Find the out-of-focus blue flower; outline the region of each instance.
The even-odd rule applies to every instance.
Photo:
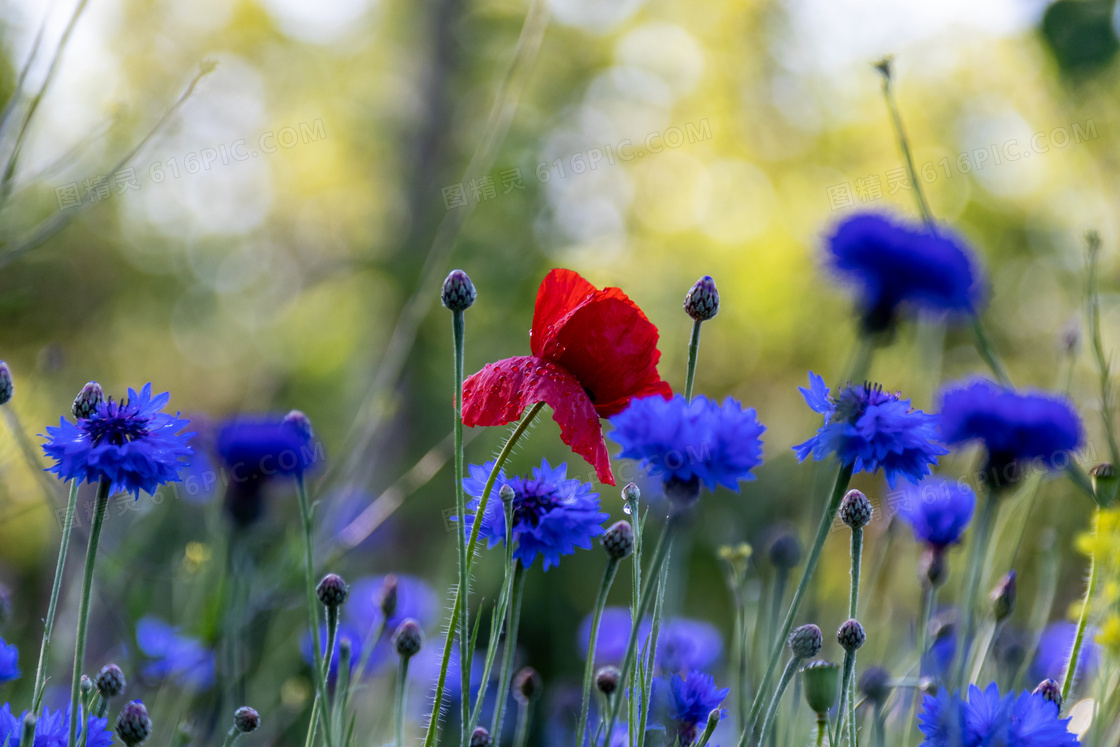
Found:
[[[1052,747],[1075,747],[1080,744],[1078,737],[1068,731],[1069,719],[1060,719],[1057,705],[1041,696],[1025,691],[1018,695],[1001,696],[997,686],[993,682],[983,692],[975,685],[970,686],[967,701],[942,689],[938,694],[925,696],[918,726],[925,737],[921,747]]]
[[[925,480],[918,484],[904,487],[900,515],[912,528],[915,537],[918,541],[937,548],[944,548],[959,542],[974,513],[976,498],[974,491],[962,482],[933,477]]]
[[[140,491],[154,493],[162,484],[179,481],[179,473],[192,453],[188,441],[193,434],[183,432],[189,421],[159,411],[170,401],[168,392],[152,397],[150,382],[138,392],[129,388],[127,400],[119,404],[111,399],[101,403],[89,418],[79,419],[76,424],[61,417],[59,427],[47,427],[47,441],[41,448],[56,463],[46,471],[54,472],[60,479],[97,483],[103,478],[110,482],[112,493],[126,491],[138,498]]]
[[[18,664],[19,652],[17,647],[13,644],[8,644],[0,638],[0,682],[5,682],[14,680],[20,677],[21,673]]]
[[[335,677],[338,671],[341,654],[341,644],[343,640],[349,640],[351,647],[351,672],[356,668],[363,654],[365,642],[368,632],[346,622],[339,622],[330,667],[329,677]],[[307,664],[313,664],[313,639],[312,632],[308,630],[301,641],[300,649],[302,657]],[[325,656],[328,642],[328,627],[324,622],[320,627],[319,634],[321,654]]]
[[[193,690],[207,690],[213,685],[215,672],[215,654],[196,638],[182,635],[178,629],[153,616],[145,616],[138,621],[136,629],[137,642],[141,652],[149,659],[142,669],[143,676],[155,680],[169,680],[182,687]]]
[[[928,229],[899,224],[883,216],[864,212],[848,218],[839,224],[829,240],[829,263],[834,272],[857,287],[865,326],[872,331],[885,329],[891,325],[900,306],[907,305],[931,312],[954,312],[972,314],[981,302],[980,278],[971,254],[961,239],[940,226],[935,234]]]
[[[679,394],[670,399],[654,396],[632,400],[628,408],[610,418],[614,429],[608,436],[623,447],[618,457],[637,460],[653,475],[660,476],[664,483],[703,485],[710,491],[721,485],[738,492],[740,481],[756,479],[751,470],[762,463],[762,442],[760,437],[766,428],[758,421],[754,408],[744,409],[738,401],[728,396],[721,406],[701,395],[688,402]]]
[[[42,714],[37,720],[34,747],[63,747],[67,744],[70,720],[70,707],[53,711],[48,707],[44,707]],[[26,710],[18,715],[13,714],[10,704],[6,703],[0,709],[0,744],[9,747],[20,747],[22,724]],[[89,747],[110,747],[113,743],[113,732],[107,729],[107,719],[91,716],[84,720],[86,725],[85,744]],[[77,733],[80,739],[84,732],[80,725]]]
[[[374,671],[383,664],[396,662],[396,655],[391,646],[391,637],[398,624],[407,618],[414,619],[426,630],[436,623],[440,604],[438,597],[428,584],[419,578],[404,574],[395,575],[397,582],[397,607],[392,617],[387,621],[369,657],[368,671]],[[365,643],[367,638],[376,632],[382,621],[381,596],[386,576],[366,576],[358,579],[350,585],[350,595],[343,609],[343,620],[352,629],[359,632],[363,638],[354,645]],[[311,650],[308,642],[307,653]]]
[[[514,555],[527,569],[538,556],[542,556],[544,571],[558,564],[561,556],[573,554],[576,548],[591,549],[591,539],[603,533],[602,523],[610,516],[600,511],[599,493],[592,492],[592,485],[576,479],[566,479],[566,464],[553,469],[545,459],[539,468],[533,468],[531,477],[507,477],[503,470],[497,475],[479,534],[488,540],[488,546],[493,547],[506,539],[504,508],[498,492],[505,484],[514,490],[513,509],[513,533],[517,543]],[[475,499],[468,503],[468,509],[476,510],[494,461],[481,466],[469,465],[469,476],[463,479],[464,491]],[[466,516],[465,528],[472,527],[475,516]]]
[[[1059,621],[1051,624],[1044,629],[1040,636],[1035,656],[1030,667],[1030,675],[1033,682],[1051,678],[1063,683],[1076,634],[1077,624],[1069,621]],[[1084,634],[1074,679],[1082,681],[1096,672],[1100,658],[1099,646],[1096,642],[1097,630],[1089,625]]]
[[[216,448],[224,463],[229,467],[231,480],[235,482],[275,476],[297,476],[311,468],[319,456],[312,447],[309,433],[303,431],[293,422],[286,419],[259,417],[241,417],[229,420],[219,429]]]
[[[809,372],[810,388],[799,388],[811,410],[824,415],[824,424],[813,438],[793,448],[801,462],[811,455],[818,461],[834,454],[842,464],[854,466],[852,471],[873,473],[882,469],[892,489],[896,486],[898,478],[902,477],[915,484],[930,473],[930,465],[936,464],[939,456],[949,452],[934,442],[938,440],[937,417],[911,408],[910,402],[870,384],[859,386],[848,385],[830,397],[830,390],[821,377]]]
[[[941,394],[941,432],[946,443],[957,444],[973,441],[982,441],[987,449],[991,463],[998,466],[1018,460],[1037,460],[1038,466],[1044,469],[1062,469],[1070,462],[1070,453],[1079,447],[1083,438],[1083,428],[1079,417],[1071,404],[1064,398],[1052,394],[1036,392],[1016,392],[986,380],[977,381],[948,388]]]
[[[655,665],[661,672],[674,673],[707,668],[718,662],[723,650],[722,636],[716,627],[704,621],[687,618],[672,618],[662,622],[659,632]],[[595,665],[619,664],[624,657],[632,624],[629,610],[621,607],[606,607],[602,614],[596,648]],[[582,621],[578,631],[578,643],[582,658],[586,660],[593,614],[589,613]],[[646,617],[639,628],[639,648],[646,645],[652,629],[652,620]]]
[[[928,648],[922,657],[921,670],[923,675],[935,677],[944,682],[951,673],[953,664],[957,651],[957,638],[954,627],[950,626],[940,632],[930,643]]]
[[[717,688],[712,676],[693,669],[686,674],[672,674],[667,676],[667,682],[656,680],[654,696],[659,705],[666,709],[666,716],[670,723],[666,728],[678,734],[682,744],[691,744],[706,724],[710,712],[719,707],[729,692],[729,688]]]
[[[632,623],[630,610],[622,607],[606,607],[602,612],[596,645],[595,660],[595,667],[611,664],[620,664],[626,652]],[[593,614],[589,612],[582,621],[577,634],[577,640],[582,659],[586,661],[588,653]],[[647,639],[651,629],[651,621],[648,617],[643,620],[639,630],[639,648]]]

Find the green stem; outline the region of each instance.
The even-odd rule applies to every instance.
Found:
[[[639,603],[632,613],[632,624],[627,647],[620,670],[620,682],[628,681],[632,667],[634,667],[638,647],[641,622],[651,602],[656,585],[648,582],[642,591]],[[672,542],[677,520],[674,515],[669,515],[657,544],[649,568],[646,573],[647,577],[658,577]],[[623,698],[619,692],[612,700],[605,726],[606,739],[609,740],[613,732]]]
[[[768,627],[766,632],[771,639],[778,628],[785,592],[788,585],[789,569],[785,567],[781,567],[776,569],[775,579],[770,607],[770,618]]]
[[[345,744],[346,716],[348,709],[351,681],[352,648],[348,639],[343,639],[340,645],[340,653],[338,675],[336,682],[336,692],[332,712],[332,722],[337,729],[337,733],[343,735],[342,744]]]
[[[1092,602],[1096,590],[1098,575],[1098,564],[1094,553],[1090,557],[1090,569],[1089,580],[1082,607],[1073,644],[1062,685],[1062,704],[1067,703],[1076,672]],[[1099,525],[1099,510],[1094,514],[1093,533],[1093,539],[1097,536]]]
[[[457,514],[461,522],[467,513],[463,486],[464,472],[464,461],[462,406],[462,389],[464,377],[465,335],[465,318],[462,310],[453,311],[454,389],[453,399],[454,413],[454,486]],[[469,639],[469,604],[461,604],[459,608],[458,627],[460,662],[461,693],[469,693],[472,651],[470,646],[461,643]],[[456,531],[456,544],[458,559],[459,587],[469,590],[469,583],[466,538],[463,531]],[[461,743],[466,744],[469,738],[469,697],[461,697]]]
[[[706,747],[719,722],[719,719],[713,719],[709,718],[704,731],[699,739],[696,743],[695,747]]]
[[[327,616],[327,635],[326,648],[322,668],[322,680],[326,683],[328,682],[333,661],[334,650],[336,646],[339,623],[338,607],[331,606],[326,608]],[[329,721],[330,704],[328,692],[321,703],[323,722]]]
[[[835,743],[840,743],[843,732],[843,726],[846,721],[851,725],[853,734],[855,729],[853,691],[855,667],[855,651],[845,656],[837,721]],[[863,540],[863,528],[852,528],[851,539],[851,559],[849,607],[848,613],[849,619],[857,619]],[[852,738],[853,747],[855,742]]]
[[[610,589],[618,569],[619,561],[612,557],[608,561],[600,586],[594,608],[583,681],[582,696],[580,716],[578,723],[576,745],[583,745],[587,722],[592,683],[594,677],[596,648],[600,622]]]
[[[505,702],[507,698],[513,673],[513,662],[515,654],[521,608],[526,575],[526,569],[517,561],[513,586],[513,591],[510,603],[503,655],[503,660],[490,732],[495,742],[500,744]]]
[[[975,623],[975,599],[983,576],[982,567],[986,549],[990,541],[996,507],[998,500],[991,489],[985,491],[984,501],[970,540],[970,551],[968,573],[962,603],[965,615],[965,623],[956,681],[958,687],[963,687],[967,661],[969,657]]]
[[[223,743],[223,747],[233,747],[239,739],[242,733],[235,727],[231,727],[227,734]]]
[[[758,745],[764,744],[768,729],[773,720],[785,691],[796,672],[801,660],[798,656],[791,656],[784,670],[761,723],[758,739]]]
[[[409,663],[409,657],[401,656],[399,662],[395,699],[395,723],[396,747],[404,747],[405,698],[407,687],[407,675]],[[465,695],[463,700],[469,700]]]
[[[698,353],[698,349],[702,322],[695,319],[690,338],[688,353],[688,361],[685,388],[684,394],[686,401],[691,401],[693,390]]]
[[[864,532],[863,528],[853,528],[851,538],[851,577],[849,607],[849,618],[855,620],[858,616],[859,591],[861,571],[862,551]]]
[[[831,742],[835,746],[841,743],[848,717],[848,700],[850,692],[851,681],[855,663],[855,651],[846,651],[843,662],[841,677],[841,690],[837,708],[837,719]]]
[[[1112,408],[1110,366],[1103,346],[1100,321],[1100,308],[1097,284],[1099,251],[1100,239],[1094,232],[1087,236],[1089,261],[1087,285],[1087,318],[1094,359],[1098,370],[1101,401],[1101,417],[1109,447],[1111,463],[1120,467],[1120,450],[1118,446],[1111,414]]]
[[[72,480],[70,486],[69,496],[53,583],[46,617],[44,623],[44,629],[33,691],[33,704],[31,710],[33,714],[38,714],[45,686],[47,662],[67,555],[78,496],[78,480]],[[31,724],[32,738],[34,734],[35,724]]]
[[[652,706],[652,693],[653,673],[658,645],[665,594],[667,589],[670,566],[671,548],[667,551],[659,573],[650,633],[646,643],[645,664],[644,671],[641,665],[642,657],[640,657],[636,668],[642,671],[638,691],[637,705],[640,713],[639,720],[637,747],[645,747],[648,717]]]
[[[873,713],[873,743],[875,747],[885,747],[885,719],[884,710],[881,705],[876,704]]]
[[[917,648],[918,658],[917,671],[920,680],[922,663],[926,649],[929,626],[933,611],[936,605],[939,587],[927,582],[920,615],[920,624],[917,632],[918,638],[918,644]],[[916,689],[908,697],[907,717],[903,720],[903,747],[909,747],[915,719],[914,715],[918,697],[918,693]]]
[[[525,747],[528,733],[530,710],[530,703],[526,700],[519,700],[518,705],[518,714],[513,745],[516,747]]]
[[[67,746],[75,747],[79,723],[80,695],[80,686],[86,643],[90,601],[94,570],[100,535],[107,508],[111,485],[107,479],[102,478],[98,484],[94,510],[88,542],[80,601],[72,679],[69,729]]]
[[[490,676],[496,656],[507,615],[510,596],[519,562],[513,560],[514,541],[505,542],[506,553],[505,558],[505,575],[497,603],[492,613],[491,628],[484,663],[484,667],[475,701],[475,706],[471,714],[466,733],[470,736],[479,720],[490,680]],[[511,505],[505,505],[503,509],[505,514],[506,538],[512,538],[513,511]]]
[[[306,592],[306,600],[312,634],[313,662],[313,676],[316,693],[316,697],[313,703],[313,714],[309,727],[308,743],[314,743],[314,731],[317,721],[321,721],[327,747],[331,747],[333,743],[330,720],[326,710],[328,701],[326,686],[326,674],[323,669],[324,655],[319,627],[320,622],[319,607],[315,592],[313,532],[313,520],[303,476],[299,474],[296,481],[298,503],[304,537],[304,569]]]
[[[1010,388],[1012,383],[991,342],[978,316],[973,319],[972,327],[975,338],[975,345],[978,353],[1002,386]]]
[[[498,455],[485,485],[475,516],[484,516],[498,474],[512,452],[514,447],[543,407],[544,403],[539,401],[530,408],[513,431]],[[451,650],[455,636],[449,634],[445,640],[440,669],[424,744],[424,747],[431,747],[435,745],[438,728],[438,724]],[[481,521],[475,521],[472,526],[470,539],[467,548],[467,576],[469,577],[478,543]],[[463,586],[459,586],[456,590],[451,612],[451,621],[459,620],[460,608],[466,603],[466,595],[470,592]],[[469,641],[463,640],[460,645],[469,645]]]
[[[818,715],[817,722],[817,732],[816,747],[823,747],[824,742],[824,738],[828,723],[827,719],[827,715]]]
[[[823,513],[812,548],[780,632],[773,640],[772,649],[767,668],[757,690],[747,726],[741,734],[738,744],[743,747],[746,743],[762,708],[762,694],[767,691],[780,659],[782,650],[815,572],[823,547],[851,478],[853,470],[853,465],[842,465],[838,472],[830,499]]]

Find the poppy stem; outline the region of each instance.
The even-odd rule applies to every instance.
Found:
[[[839,469],[830,499],[821,518],[815,539],[801,577],[781,629],[777,636],[773,636],[772,650],[766,670],[757,690],[747,725],[740,737],[738,744],[742,747],[747,744],[763,706],[763,693],[767,692],[781,656],[783,648],[804,597],[815,573],[823,547],[837,514],[841,502],[850,482],[853,471],[853,464],[843,464]]]
[[[91,592],[99,539],[107,508],[111,485],[107,479],[101,478],[98,484],[86,556],[80,601],[71,689],[70,715],[67,746],[75,747],[80,717],[80,684],[84,662]]]
[[[500,744],[505,705],[513,672],[513,666],[525,580],[527,572],[518,560],[514,572],[513,589],[508,614],[501,671],[490,732],[495,742]]]
[[[1090,554],[1090,568],[1089,579],[1074,639],[1062,684],[1062,704],[1067,703],[1078,665],[1091,605],[1096,589],[1098,577],[1098,564],[1096,560],[1096,552]],[[1094,514],[1092,538],[1096,540],[1099,528],[1099,508]]]
[[[595,669],[595,658],[599,628],[602,615],[610,589],[618,570],[619,561],[613,557],[608,559],[594,607],[583,682],[581,708],[577,731],[576,745],[582,745],[584,742],[592,683]]]
[[[312,636],[313,662],[312,666],[316,696],[313,702],[311,720],[309,725],[308,744],[314,744],[314,731],[321,722],[327,747],[332,747],[333,743],[330,720],[327,709],[326,674],[323,669],[324,659],[320,634],[319,604],[315,592],[313,532],[313,520],[303,475],[299,473],[296,477],[297,497],[304,538],[305,562],[304,570],[307,602]]]
[[[519,439],[523,436],[544,405],[544,402],[537,402],[529,409],[515,428],[498,455],[486,483],[475,514],[479,517],[484,516],[498,475]],[[454,636],[449,634],[444,642],[440,671],[437,681],[424,747],[431,747],[435,745],[446,677]],[[467,548],[467,574],[468,580],[477,548],[481,521],[475,521],[472,526],[470,539]],[[451,612],[451,621],[459,619],[460,608],[468,602],[469,587],[460,585],[456,590]],[[469,639],[464,638],[460,642],[460,646],[469,646]]]
[[[78,480],[71,480],[68,503],[63,526],[58,558],[44,628],[33,693],[32,714],[38,714],[45,688],[46,668],[64,569],[67,557],[78,493]],[[30,725],[32,739],[25,744],[33,744],[35,722]]]
[[[693,391],[699,344],[702,320],[694,320],[689,346],[688,355],[688,361],[684,395],[687,402],[691,401]]]
[[[464,376],[465,336],[465,319],[463,310],[455,310],[452,314],[454,361],[454,392],[453,396],[454,416],[454,485],[457,515],[461,522],[467,513],[463,486],[464,472],[464,460],[462,405],[462,391]],[[456,530],[456,546],[458,559],[459,587],[469,589],[468,563],[465,532]],[[459,648],[460,662],[461,693],[469,693],[472,650],[461,643]],[[469,729],[474,720],[470,718],[469,697],[461,697],[461,744],[467,744],[470,733]],[[457,622],[459,641],[467,641],[469,636],[469,604],[460,604]]]

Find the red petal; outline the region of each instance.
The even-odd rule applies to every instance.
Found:
[[[553,418],[560,426],[562,440],[593,467],[600,481],[609,485],[615,484],[599,419],[594,406],[578,380],[560,366],[533,356],[523,356],[502,360],[488,365],[465,381],[463,387],[463,423],[468,426],[499,426],[519,420],[527,406],[543,401],[553,409]]]
[[[594,299],[600,291],[593,285],[574,271],[558,268],[549,272],[540,285],[536,299],[531,337],[531,349],[534,355],[545,357],[541,352],[551,344],[561,329],[568,316],[582,305]]]
[[[540,356],[558,363],[576,377],[591,397],[599,416],[608,417],[624,410],[632,398],[659,394],[667,398],[672,394],[671,387],[660,378],[657,369],[660,353],[657,347],[659,336],[656,328],[638,307],[619,288],[608,288],[598,292],[568,313],[559,329],[551,335]]]

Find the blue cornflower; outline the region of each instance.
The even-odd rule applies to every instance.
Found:
[[[701,485],[712,491],[719,485],[738,491],[740,481],[756,479],[751,471],[762,462],[762,442],[760,437],[766,428],[758,421],[754,408],[743,409],[741,404],[729,396],[722,406],[700,395],[688,402],[679,394],[670,399],[654,396],[633,400],[628,408],[610,418],[614,429],[608,436],[623,447],[618,457],[638,460],[653,475],[661,476],[668,495],[673,498],[695,499]]]
[[[311,467],[317,456],[311,445],[311,433],[300,428],[297,423],[287,418],[241,417],[226,422],[219,430],[216,448],[223,461],[231,469],[231,476],[234,481],[250,480],[262,477],[299,475]]]
[[[592,486],[577,479],[566,479],[566,464],[553,469],[545,459],[539,468],[533,468],[531,477],[507,477],[503,470],[498,473],[479,534],[488,540],[489,547],[493,547],[506,539],[504,507],[498,493],[503,484],[514,490],[513,507],[513,534],[518,544],[513,555],[527,569],[539,554],[542,558],[544,570],[557,565],[561,556],[573,554],[576,548],[591,549],[591,539],[603,533],[602,523],[610,516],[600,511],[599,493],[592,492]],[[486,482],[494,465],[492,461],[481,466],[469,465],[470,476],[463,480],[464,491],[475,498],[467,506],[476,511]],[[467,516],[465,526],[472,527],[475,516]]]
[[[1030,676],[1035,682],[1050,678],[1063,682],[1076,634],[1077,624],[1069,621],[1060,621],[1048,625],[1041,633],[1035,655],[1030,667]],[[1075,672],[1075,680],[1081,680],[1094,674],[1099,664],[1100,656],[1099,647],[1095,640],[1098,631],[1090,625],[1084,634]]]
[[[988,747],[993,744],[1002,747],[1075,747],[1080,744],[1078,737],[1068,731],[1069,719],[1060,719],[1057,705],[1042,696],[1025,692],[1001,696],[997,685],[992,683],[983,692],[975,685],[970,686],[967,701],[961,699],[958,693],[950,694],[943,689],[936,695],[925,695],[919,721],[920,729],[925,738],[920,747]]]
[[[140,491],[154,493],[161,484],[179,481],[179,473],[192,453],[188,442],[193,433],[182,433],[189,421],[159,411],[170,401],[168,392],[152,397],[149,382],[138,392],[129,388],[127,400],[118,403],[110,399],[100,403],[90,417],[79,419],[76,424],[61,417],[59,427],[46,427],[48,440],[43,446],[44,451],[56,464],[47,470],[56,473],[60,479],[95,483],[104,478],[110,482],[112,492],[128,491],[138,498]]]
[[[42,714],[37,720],[34,747],[63,747],[67,744],[70,718],[70,708],[59,709],[52,712],[49,707],[44,707]],[[12,713],[10,704],[6,703],[0,708],[0,744],[9,747],[19,747],[23,720],[28,711],[24,711],[17,716]],[[89,747],[110,747],[113,743],[113,732],[107,729],[108,719],[91,716],[84,721],[86,725],[85,744]],[[83,731],[79,726],[78,737],[82,737]]]
[[[693,669],[686,674],[672,674],[667,677],[668,690],[666,694],[660,686],[656,690],[662,692],[657,696],[666,709],[666,715],[682,744],[691,744],[705,724],[711,711],[718,708],[729,692],[729,688],[717,688],[712,676]]]
[[[8,644],[0,638],[0,682],[6,682],[14,680],[20,677],[21,673],[18,664],[19,652],[17,647],[13,644]]]
[[[878,385],[846,386],[831,397],[829,388],[821,377],[810,372],[810,388],[799,389],[811,410],[824,415],[824,424],[813,438],[793,448],[801,462],[811,455],[818,461],[834,453],[842,464],[852,466],[855,473],[864,472],[872,473],[882,469],[891,487],[895,487],[900,476],[915,484],[930,473],[930,465],[937,463],[937,458],[949,451],[933,443],[938,439],[935,416],[911,409],[909,400],[900,399],[900,394],[885,393]]]
[[[959,542],[973,515],[976,503],[975,492],[963,482],[932,477],[916,485],[904,487],[902,495],[901,517],[910,525],[917,540],[938,549],[943,549]]]
[[[679,617],[663,621],[659,633],[655,664],[659,671],[667,673],[686,672],[693,669],[704,670],[718,662],[723,650],[722,636],[715,626],[701,620]],[[596,666],[621,663],[627,648],[632,623],[629,609],[621,607],[605,607],[602,614],[596,648]],[[589,613],[582,621],[578,631],[578,643],[582,658],[586,660],[593,614]],[[644,648],[652,629],[652,620],[647,616],[639,627],[638,646]]]
[[[957,444],[977,440],[982,441],[987,449],[991,468],[1000,469],[1019,461],[1036,460],[1040,469],[1060,469],[1070,462],[1070,453],[1078,448],[1083,438],[1083,428],[1079,417],[1071,404],[1063,397],[1041,392],[1017,392],[986,380],[979,380],[944,390],[941,396],[941,429],[946,443]]]
[[[138,621],[136,629],[137,643],[142,653],[150,659],[142,670],[143,676],[155,680],[168,679],[185,688],[193,690],[207,690],[213,685],[215,672],[215,654],[195,638],[183,635],[176,628],[153,616],[145,616]]]
[[[858,287],[864,326],[871,331],[882,331],[893,325],[899,306],[907,305],[928,311],[973,314],[981,301],[980,279],[973,258],[962,240],[942,228],[935,233],[927,229],[901,225],[877,214],[858,214],[843,221],[829,239],[830,265],[835,272]]]

